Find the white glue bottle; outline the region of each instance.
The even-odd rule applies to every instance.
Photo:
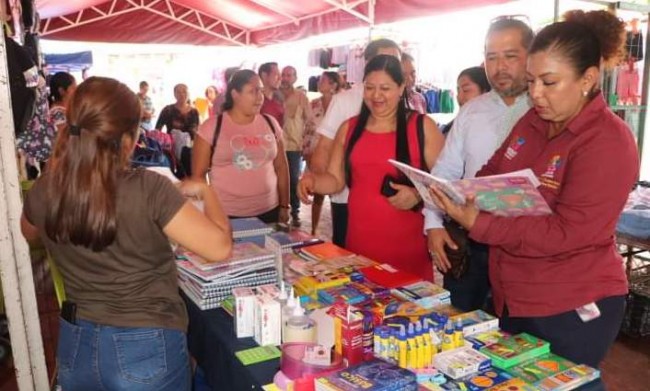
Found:
[[[316,325],[314,321],[305,314],[303,309],[298,301],[296,306],[293,309],[292,316],[287,321],[285,325],[284,336],[283,343],[293,342],[314,343],[316,339]]]
[[[286,323],[292,315],[297,302],[299,303],[299,299],[296,299],[294,295],[294,291],[292,287],[288,298],[285,304],[282,308],[281,318],[282,340],[285,343],[285,335]]]
[[[285,285],[283,281],[282,281],[280,285],[280,291],[279,295],[276,299],[280,304],[280,308],[283,309],[286,303],[288,298]]]

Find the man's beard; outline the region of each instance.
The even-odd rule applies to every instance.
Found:
[[[527,89],[527,84],[524,80],[524,82],[518,83],[513,83],[509,88],[501,90],[494,88],[499,95],[505,97],[516,97],[520,95],[526,91]]]

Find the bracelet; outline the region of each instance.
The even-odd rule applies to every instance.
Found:
[[[292,208],[288,205],[279,205],[280,208],[285,209],[290,209]]]

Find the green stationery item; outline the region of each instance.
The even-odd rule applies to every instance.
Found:
[[[254,364],[278,358],[281,356],[281,350],[274,346],[270,345],[268,346],[260,346],[239,351],[235,353],[237,357],[245,366]]]

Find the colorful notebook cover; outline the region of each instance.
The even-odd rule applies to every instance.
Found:
[[[419,276],[397,269],[387,264],[381,264],[362,268],[359,270],[366,278],[372,282],[390,289],[406,286],[423,280]]]
[[[326,243],[317,244],[299,249],[299,254],[303,254],[307,257],[313,260],[323,260],[332,258],[350,256],[354,255],[353,253],[334,244],[330,242],[324,242]]]
[[[501,338],[498,342],[480,349],[480,351],[491,358],[495,367],[503,369],[507,369],[523,362],[545,354],[550,352],[550,344],[545,341],[526,333],[520,333],[512,336]]]
[[[338,286],[348,283],[350,280],[349,276],[343,273],[336,272],[324,273],[315,276],[306,276],[298,278],[293,284],[297,294],[309,296],[316,298],[317,293],[321,290]]]
[[[239,238],[251,236],[256,236],[269,234],[273,231],[272,227],[266,224],[256,217],[249,217],[245,218],[231,218],[230,223],[232,230],[233,234],[233,238]]]
[[[318,291],[318,298],[322,303],[330,305],[336,302],[342,302],[347,304],[354,305],[365,301],[369,299],[368,295],[362,292],[350,283],[345,285],[331,288],[329,288]]]
[[[293,230],[289,232],[276,232],[266,235],[266,244],[273,244],[277,245],[284,250],[288,250],[320,243],[324,241],[303,231],[297,230]]]
[[[374,391],[413,390],[417,390],[416,378],[415,374],[407,370],[381,360],[373,359],[316,380],[317,389],[328,390],[337,390],[353,391],[357,390]]]
[[[488,391],[537,391],[537,389],[529,384],[518,378],[513,378],[513,379],[506,381],[488,389]]]
[[[390,159],[389,162],[405,174],[414,184],[428,208],[436,208],[432,198],[429,193],[429,186],[435,186],[440,189],[456,203],[464,204],[467,196],[476,195],[476,203],[479,209],[501,216],[542,215],[550,214],[551,210],[547,203],[537,189],[539,182],[532,170],[528,169],[500,175],[451,181],[436,177],[427,172],[415,168],[400,162]]]
[[[507,372],[516,377],[520,378],[531,384],[535,384],[551,376],[576,366],[576,364],[566,359],[551,353],[541,356],[509,368]]]
[[[479,391],[486,390],[497,385],[505,382],[513,378],[510,374],[496,369],[490,369],[481,372],[475,375],[456,380],[451,380],[441,385],[441,389],[452,391]]]
[[[593,381],[600,377],[600,371],[594,368],[584,365],[577,365],[545,379],[535,384],[539,391],[566,391],[573,390],[583,385]]]

